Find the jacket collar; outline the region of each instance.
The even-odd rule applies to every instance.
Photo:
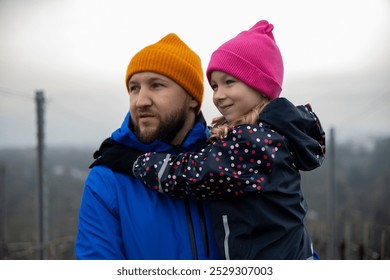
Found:
[[[152,151],[161,152],[173,151],[178,149],[188,151],[196,151],[201,149],[207,140],[209,136],[209,131],[205,120],[202,113],[199,114],[196,120],[194,127],[188,133],[180,147],[176,147],[164,142],[160,140],[156,140],[148,144],[145,144],[139,141],[131,128],[130,122],[131,116],[130,111],[126,116],[120,128],[113,132],[111,135],[112,140],[129,147],[144,152],[148,152]]]

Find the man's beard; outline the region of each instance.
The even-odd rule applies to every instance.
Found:
[[[155,140],[159,140],[163,141],[167,143],[171,143],[178,133],[183,127],[186,119],[186,108],[181,108],[176,111],[171,113],[165,120],[161,120],[160,124],[156,131],[141,133],[140,126],[132,120],[133,125],[134,129],[134,133],[141,142],[146,144],[150,143]]]

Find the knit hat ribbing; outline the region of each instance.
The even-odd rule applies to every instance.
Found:
[[[199,102],[199,109],[202,103],[204,91],[204,85],[203,72],[200,57],[192,50],[174,33],[170,33],[157,42],[144,48],[133,56],[128,66],[125,80],[127,89],[128,91],[128,82],[132,75],[139,72],[154,72],[168,77],[173,80],[186,90],[195,100]]]
[[[273,25],[268,23],[265,19],[255,24],[251,29],[242,32],[232,39],[221,45],[212,55],[206,72],[207,78],[210,84],[211,73],[214,71],[222,71],[240,80],[249,86],[259,91],[271,100],[279,97],[282,88],[283,76],[283,60],[279,49],[272,33]]]

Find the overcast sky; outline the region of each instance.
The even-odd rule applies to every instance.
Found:
[[[36,90],[43,90],[47,100],[45,117],[46,142],[48,146],[59,145],[87,145],[95,147],[114,130],[120,126],[129,106],[124,80],[126,68],[131,57],[142,48],[157,41],[168,33],[176,32],[201,58],[205,70],[212,51],[244,29],[248,29],[261,19],[266,19],[275,26],[274,35],[284,58],[285,77],[282,95],[297,104],[310,103],[322,122],[325,129],[336,128],[336,136],[340,141],[352,136],[355,141],[368,141],[376,136],[390,136],[390,109],[390,0],[330,0],[326,1],[304,0],[241,0],[237,1],[227,0],[191,1],[175,0],[106,0],[0,0],[0,147],[36,145],[36,122],[34,94]],[[210,87],[206,84],[203,111],[208,121],[218,113],[212,104]]]

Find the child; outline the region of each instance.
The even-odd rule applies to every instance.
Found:
[[[134,174],[149,187],[157,191],[174,197],[212,200],[213,222],[215,236],[222,255],[227,259],[313,259],[313,251],[312,242],[304,223],[307,207],[301,188],[300,170],[311,170],[320,166],[323,161],[325,152],[325,135],[318,119],[309,105],[296,107],[285,98],[279,98],[283,79],[283,60],[272,33],[273,26],[263,19],[248,30],[242,32],[218,48],[212,55],[206,72],[209,83],[214,91],[213,98],[214,103],[223,116],[212,120],[211,141],[200,153],[184,153],[176,155],[171,154],[149,153],[138,158],[133,167]]]

